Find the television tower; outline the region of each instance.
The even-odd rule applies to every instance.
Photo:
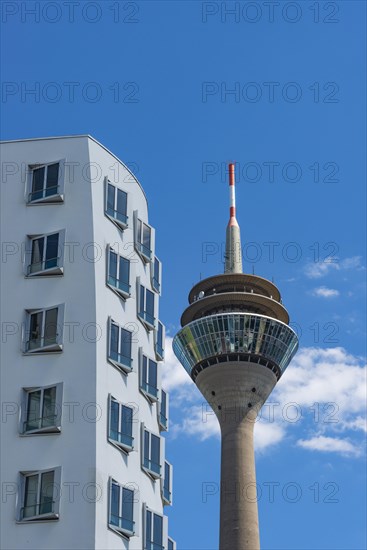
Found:
[[[180,318],[182,327],[173,340],[173,350],[217,416],[221,432],[220,550],[255,550],[260,549],[253,433],[256,416],[298,349],[298,337],[289,326],[289,315],[282,303],[279,290],[273,283],[261,277],[243,273],[241,249],[240,230],[236,217],[235,192],[235,166],[232,162],[229,166],[230,216],[226,232],[225,273],[209,277],[197,283],[189,293],[189,305]]]

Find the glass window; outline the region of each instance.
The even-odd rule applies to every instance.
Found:
[[[139,302],[138,315],[141,320],[146,324],[148,329],[153,329],[155,321],[154,310],[154,293],[149,290],[142,285],[140,285],[139,294]]]
[[[121,295],[125,297],[130,296],[130,285],[129,280],[130,264],[129,260],[117,254],[112,250],[108,248],[109,258],[109,264],[107,278],[107,284],[117,290]]]
[[[31,189],[28,198],[28,202],[33,202],[55,196],[60,196],[59,181],[60,163],[54,163],[48,165],[36,167],[31,170]]]
[[[156,354],[158,355],[159,359],[164,359],[164,328],[161,322],[159,320],[158,323],[156,338]]]
[[[165,462],[164,468],[164,472],[163,493],[163,497],[166,503],[171,503],[171,465],[167,462]]]
[[[28,312],[29,334],[26,343],[26,351],[29,352],[46,350],[44,351],[55,351],[61,349],[62,322],[59,318],[61,305],[53,308],[32,312]]]
[[[117,483],[116,481],[112,480],[110,487],[110,510],[109,525],[113,528],[129,536],[134,535],[134,491]]]
[[[145,550],[163,550],[163,517],[150,511],[151,510],[146,510],[146,517]]]
[[[155,291],[159,293],[160,291],[160,263],[157,257],[155,257],[153,262],[152,265],[153,274],[152,275],[152,286]]]
[[[56,519],[56,501],[58,490],[57,484],[55,481],[55,470],[35,472],[29,474],[21,474],[24,481],[24,486],[23,505],[20,510],[20,519],[25,521],[31,519],[33,520],[38,518],[42,519],[46,516],[51,519]]]
[[[35,239],[32,240],[31,262],[29,266],[28,274],[42,271],[57,267],[59,256],[58,252],[59,234],[55,232],[55,234]]]
[[[144,430],[143,441],[144,448],[143,451],[143,467],[151,473],[155,477],[160,477],[161,475],[160,449],[161,443],[160,437],[153,434],[146,429]]]
[[[143,222],[143,221],[137,218],[137,226],[136,245],[138,252],[140,252],[145,259],[149,261],[151,260],[152,253],[151,246],[151,227]]]
[[[154,399],[152,400],[157,400],[158,396],[158,367],[156,362],[150,359],[143,354],[141,358],[140,379],[140,386],[143,391],[149,397]]]
[[[133,432],[133,416],[134,412],[132,408],[119,402],[112,397],[110,398],[110,425],[109,436],[110,440],[116,443],[125,450],[132,450],[134,441]]]
[[[32,431],[42,431],[46,428],[56,427],[56,421],[58,417],[56,409],[56,398],[57,386],[51,386],[53,387],[43,388],[27,392],[27,402],[26,419],[23,426],[23,434]]]
[[[166,392],[162,389],[161,390],[160,410],[159,413],[159,422],[161,426],[163,429],[167,429],[168,423],[168,417],[167,419],[168,413],[167,400],[167,396]]]
[[[115,365],[120,367],[126,371],[132,371],[132,333],[111,320],[110,323],[110,335],[109,358]]]
[[[127,225],[128,220],[127,211],[127,193],[116,187],[109,182],[107,183],[106,198],[106,206],[105,211],[106,215],[115,221],[120,227],[125,228]]]

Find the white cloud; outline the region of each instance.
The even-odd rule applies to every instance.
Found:
[[[324,286],[322,286],[312,290],[311,293],[313,296],[327,298],[332,298],[338,296],[339,296],[339,291],[335,289],[328,288]]]
[[[337,258],[329,258],[324,261],[314,262],[308,263],[305,267],[305,273],[308,278],[315,279],[323,277],[327,275],[332,271],[351,270],[363,270],[364,268],[361,264],[362,256],[354,256],[349,258],[345,258],[344,260],[340,260]]]
[[[333,451],[350,457],[358,455],[360,435],[366,428],[365,420],[366,402],[366,379],[367,367],[362,364],[361,358],[350,354],[342,347],[333,348],[301,348],[261,411],[261,418],[255,425],[255,447],[257,451],[263,452],[282,441],[289,436],[291,441],[300,436],[300,430],[303,437],[296,444],[310,450],[323,451],[330,439]],[[166,362],[163,369],[163,386],[170,391],[171,416],[175,416],[175,422],[171,417],[170,436],[187,436],[196,438],[202,441],[212,437],[219,437],[219,425],[215,415],[174,355],[171,348],[172,338],[166,337]],[[297,412],[299,416],[298,422],[291,422]],[[274,415],[270,415],[270,410],[274,410]]]
[[[303,448],[310,450],[314,450],[324,452],[334,452],[339,453],[345,455],[350,455],[359,456],[361,453],[360,449],[349,441],[345,439],[341,439],[337,438],[321,436],[316,436],[308,440],[298,440],[297,445]]]

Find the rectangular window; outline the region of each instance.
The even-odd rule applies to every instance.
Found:
[[[172,502],[172,465],[166,461],[165,460],[164,467],[164,473],[162,490],[162,494],[164,503],[170,505]]]
[[[111,528],[123,534],[128,537],[133,536],[135,532],[134,509],[134,490],[129,487],[124,486],[112,479],[110,481],[110,502],[109,525]]]
[[[158,366],[156,362],[150,359],[146,355],[141,355],[140,362],[140,387],[144,394],[152,400],[157,402],[158,398]]]
[[[127,205],[127,193],[118,188],[113,185],[108,181],[106,181],[106,187],[105,192],[106,196],[105,211],[106,215],[121,228],[124,229],[128,226]]]
[[[111,396],[110,399],[110,405],[109,410],[110,414],[109,421],[109,440],[124,450],[129,451],[134,448],[134,439],[133,428],[134,408],[119,402]]]
[[[21,472],[21,477],[23,492],[18,517],[19,521],[34,521],[41,520],[58,519],[60,487],[60,480],[61,468],[57,468],[49,470],[26,472]]]
[[[151,236],[151,227],[138,218],[136,222],[136,237],[135,242],[137,250],[141,255],[146,262],[150,261],[152,257]]]
[[[176,542],[172,539],[169,537],[168,538],[168,545],[167,550],[176,550]]]
[[[164,358],[164,328],[163,324],[159,321],[158,321],[156,333],[155,346],[155,351],[158,358],[158,359],[163,360]]]
[[[109,348],[108,359],[116,366],[120,368],[125,372],[130,372],[132,369],[132,332],[122,327],[110,318],[109,320],[109,332],[110,336],[109,341]]]
[[[161,461],[161,438],[147,430],[148,429],[143,428],[143,442],[142,463],[143,469],[153,476],[155,478],[161,477],[161,468],[162,470]]]
[[[145,511],[145,533],[144,550],[163,550],[164,546],[163,545],[164,536],[163,538],[163,516],[157,514],[147,508]]]
[[[63,273],[63,253],[65,237],[65,231],[61,231],[46,235],[41,235],[29,238],[27,244],[26,265],[26,276],[39,275],[57,275]]]
[[[63,201],[63,188],[62,175],[63,163],[59,162],[42,165],[30,166],[30,173],[28,197],[28,203],[53,202],[58,202]]]
[[[35,353],[61,351],[62,349],[63,319],[64,305],[59,305],[51,308],[38,310],[26,310],[27,320],[27,328],[25,346],[25,351],[29,353]]]
[[[158,418],[160,426],[163,430],[167,430],[168,428],[168,396],[166,392],[162,389],[161,388],[161,393],[159,405],[158,410],[159,418]]]
[[[118,294],[125,298],[130,296],[130,261],[127,259],[119,255],[108,247],[108,259],[107,282],[108,285],[118,292]]]
[[[24,390],[22,410],[22,424],[21,433],[25,434],[46,433],[51,433],[60,432],[61,428],[62,392],[62,384],[60,383],[49,387],[29,388]]]
[[[155,300],[154,293],[142,285],[138,285],[138,315],[140,319],[145,325],[150,331],[154,328],[155,320]]]
[[[160,262],[157,257],[154,257],[154,260],[151,265],[152,273],[152,286],[154,290],[158,293],[160,293],[161,283],[161,266]]]

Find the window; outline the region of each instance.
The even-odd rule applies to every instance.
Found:
[[[172,539],[169,537],[168,538],[168,545],[167,550],[176,550],[176,542]]]
[[[134,518],[137,515],[134,509],[137,500],[135,495],[136,491],[133,486],[134,485],[123,486],[113,479],[109,481],[110,489],[109,527],[114,530],[128,537],[136,535],[136,526]]]
[[[127,207],[127,193],[116,187],[106,180],[105,191],[105,213],[116,225],[122,229],[126,228],[128,224]]]
[[[143,392],[150,400],[154,401],[158,401],[158,367],[157,363],[141,353],[140,350],[140,388]]]
[[[164,474],[162,486],[162,495],[164,503],[170,505],[172,504],[172,465],[166,461],[164,463]]]
[[[45,235],[29,236],[26,248],[26,276],[39,275],[57,275],[63,273],[63,253],[65,238],[65,230]]]
[[[62,382],[54,385],[46,387],[28,388],[23,388],[23,396],[21,422],[21,434],[53,433],[61,431],[62,394]]]
[[[161,281],[161,264],[157,257],[154,257],[154,260],[151,265],[152,281],[152,288],[158,293],[160,293]]]
[[[136,249],[142,258],[146,263],[150,262],[152,258],[152,228],[148,224],[144,223],[141,219],[137,218],[137,213],[135,213],[135,245]]]
[[[108,358],[111,363],[125,372],[132,372],[132,332],[122,327],[110,318],[109,321],[109,345]]]
[[[155,319],[154,313],[155,307],[154,299],[155,301],[154,293],[148,289],[138,283],[138,316],[144,324],[148,330],[154,329]]]
[[[64,305],[60,305],[49,308],[37,310],[26,310],[26,330],[24,346],[24,352],[29,353],[55,352],[62,350],[63,322],[64,314]]]
[[[156,329],[155,347],[155,351],[157,356],[159,360],[163,360],[164,358],[164,328],[163,324],[159,321],[158,320],[157,331]]]
[[[158,419],[160,426],[163,430],[167,430],[168,428],[168,394],[162,389],[161,388],[160,402],[159,400],[158,409]]]
[[[63,202],[63,190],[64,162],[60,161],[42,165],[35,165],[29,166],[30,170],[29,177],[27,202],[32,203]]]
[[[61,468],[57,468],[48,470],[25,472],[21,472],[21,476],[22,498],[19,500],[21,505],[18,514],[18,521],[38,521],[43,520],[58,519],[59,515],[59,504],[60,486]]]
[[[114,397],[110,396],[109,401],[109,439],[111,443],[128,452],[136,447],[135,441],[136,439],[136,429],[137,423],[133,417],[138,413],[133,406],[123,404],[116,400]]]
[[[144,550],[162,550],[166,547],[165,542],[167,539],[167,518],[151,510],[146,506],[144,506],[145,529],[144,536]]]
[[[162,474],[162,457],[164,454],[164,439],[150,432],[142,425],[142,468],[155,479],[160,478]]]
[[[108,259],[107,280],[107,284],[121,296],[125,298],[130,296],[129,271],[130,273],[130,261],[114,252],[109,246],[107,252]]]

